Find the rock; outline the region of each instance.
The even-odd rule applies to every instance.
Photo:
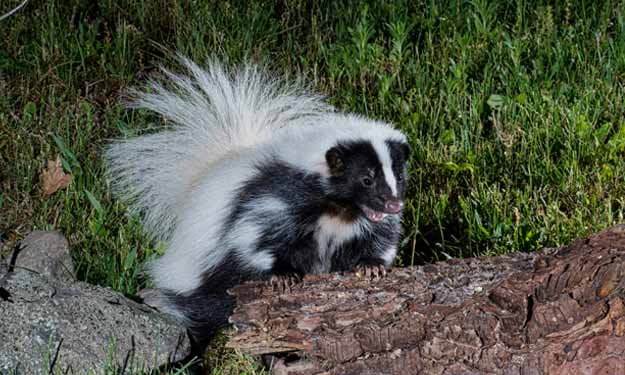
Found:
[[[33,231],[22,241],[15,266],[18,268],[25,268],[36,272],[46,277],[63,281],[74,281],[74,270],[72,260],[68,243],[64,236],[58,231]]]
[[[65,280],[74,272],[69,262],[69,268],[63,249],[67,249],[67,241],[57,232],[36,232],[26,238],[24,249],[20,252],[13,272],[5,265],[0,264],[0,374],[24,375],[49,373],[52,364],[56,373],[80,374],[87,373],[121,373],[120,369],[153,369],[168,363],[180,361],[190,353],[190,343],[185,329],[166,316],[144,305],[139,304],[112,290],[80,282],[64,283],[52,278],[58,276]]]
[[[0,315],[2,322],[0,333],[0,373],[4,374],[18,368],[18,374],[41,374],[49,372],[46,366],[58,351],[55,367],[62,372],[71,367],[76,374],[88,370],[102,370],[108,367],[122,367],[128,356],[128,366],[154,368],[169,362],[175,362],[184,358],[190,351],[190,344],[184,329],[166,317],[111,290],[79,282],[66,286],[58,286],[41,276],[27,271],[17,271],[6,278],[2,288],[9,294],[9,298],[0,300]]]

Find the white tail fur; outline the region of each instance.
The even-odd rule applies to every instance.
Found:
[[[161,132],[115,142],[107,148],[105,156],[114,191],[120,198],[128,202],[132,211],[141,213],[146,231],[154,238],[166,240],[171,236],[177,221],[178,212],[194,182],[198,180],[214,162],[233,152],[269,141],[276,130],[281,127],[307,123],[331,109],[319,96],[303,94],[303,90],[270,79],[257,67],[245,66],[232,73],[216,62],[211,62],[205,70],[189,60],[181,57],[181,61],[188,71],[189,75],[177,75],[163,69],[166,78],[165,82],[150,81],[150,92],[133,92],[135,99],[130,103],[130,107],[151,110],[161,115],[174,125]]]

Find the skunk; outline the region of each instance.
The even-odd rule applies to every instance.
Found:
[[[187,326],[195,342],[202,346],[219,329],[226,325],[235,303],[225,290],[245,281],[268,279],[273,276],[314,274],[351,270],[358,266],[391,266],[401,233],[400,219],[406,178],[406,164],[410,150],[405,135],[387,124],[351,114],[338,113],[319,96],[308,94],[301,87],[270,79],[263,69],[248,65],[232,71],[213,61],[205,69],[186,59],[180,58],[188,73],[182,75],[163,70],[165,79],[151,81],[147,91],[135,91],[129,107],[151,110],[164,118],[171,124],[162,131],[112,143],[106,149],[105,156],[114,193],[142,216],[144,228],[154,238],[166,242],[166,251],[160,258],[148,264],[147,270],[158,289],[144,294],[146,302],[173,316]]]

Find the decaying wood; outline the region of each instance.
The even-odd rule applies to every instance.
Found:
[[[301,283],[280,287],[263,283],[247,283],[231,291],[238,298],[238,306],[231,319],[235,326],[229,345],[252,354],[274,354],[278,361],[273,370],[276,374],[614,374],[625,374],[625,226],[618,226],[559,249],[546,249],[537,253],[449,261],[421,267],[394,269],[383,275],[375,272],[308,276]]]

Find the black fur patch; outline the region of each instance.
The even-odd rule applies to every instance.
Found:
[[[248,220],[254,220],[255,224],[262,228],[261,235],[257,241],[257,248],[271,253],[275,259],[275,263],[272,269],[272,274],[308,274],[314,266],[311,262],[311,253],[315,251],[312,228],[326,208],[326,192],[321,176],[314,173],[308,173],[279,160],[274,160],[269,163],[257,166],[258,172],[256,176],[239,189],[236,207],[229,219],[230,226],[234,225],[239,219],[244,217]],[[246,208],[256,200],[262,200],[269,198],[277,198],[288,207],[286,217],[274,217],[267,215],[260,217],[246,217],[250,214]]]
[[[343,244],[340,250],[335,252],[333,256],[331,272],[342,271],[349,271],[360,265],[386,265],[382,255],[391,247],[396,246],[402,233],[402,229],[399,217],[390,217],[374,225],[371,232],[366,233],[362,236]]]
[[[193,340],[194,349],[197,353],[201,353],[214,335],[221,329],[228,325],[228,317],[232,314],[235,304],[234,298],[226,293],[226,290],[250,279],[248,275],[240,272],[241,268],[234,256],[230,254],[216,267],[214,272],[203,274],[201,285],[190,293],[180,294],[165,290],[163,292],[170,302],[185,315],[187,321],[186,325]]]
[[[400,197],[402,196],[406,186],[406,164],[410,154],[410,147],[407,143],[391,140],[387,140],[386,143],[390,151],[392,163],[392,168],[397,184],[397,190]]]

